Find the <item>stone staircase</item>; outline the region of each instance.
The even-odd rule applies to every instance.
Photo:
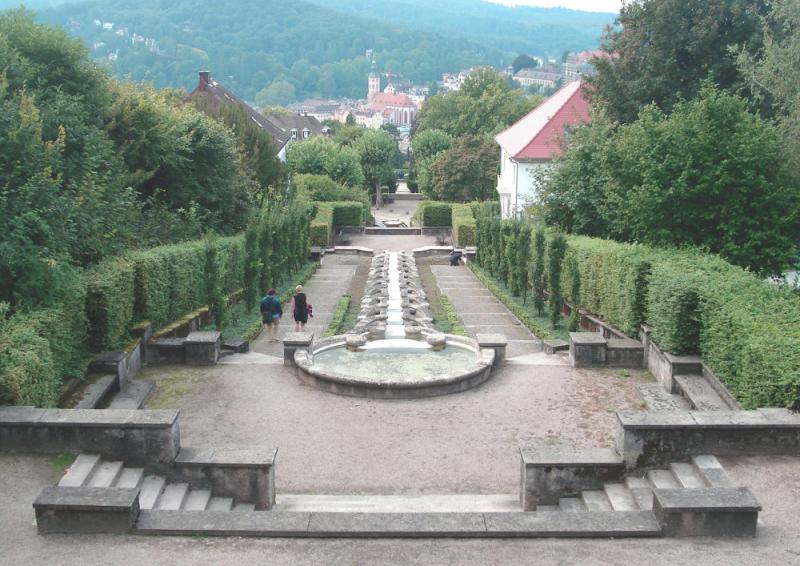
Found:
[[[602,490],[582,490],[580,497],[562,497],[557,505],[549,506],[542,505],[537,507],[536,511],[563,511],[567,512],[606,511],[653,511],[654,489],[679,489],[730,488],[736,487],[730,479],[716,457],[708,455],[694,456],[691,463],[672,463],[668,469],[649,470],[644,477],[626,477],[624,482],[605,483]]]
[[[139,509],[144,510],[192,511],[254,511],[254,503],[236,502],[230,497],[214,497],[209,489],[191,489],[188,483],[169,483],[164,476],[154,475],[146,475],[143,468],[127,467],[120,461],[105,461],[99,455],[82,453],[76,459],[59,482],[57,487],[72,488],[84,487],[95,488],[115,488],[140,489],[139,498]]]

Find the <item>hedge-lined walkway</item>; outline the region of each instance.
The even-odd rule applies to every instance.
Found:
[[[432,265],[431,269],[436,277],[441,292],[447,295],[457,311],[467,331],[473,336],[478,333],[498,333],[506,336],[508,340],[507,358],[542,352],[541,341],[528,330],[477,278],[466,266]]]
[[[356,272],[358,265],[368,259],[359,256],[347,255],[327,255],[322,264],[304,286],[304,290],[310,302],[313,306],[313,318],[309,319],[306,330],[314,333],[316,337],[320,337],[327,327],[340,297],[346,293]],[[265,330],[256,340],[251,343],[251,350],[259,353],[282,356],[282,343],[271,343],[267,341],[267,334]],[[284,315],[280,325],[279,338],[283,337],[286,333],[294,331],[294,322],[288,304],[283,305]]]

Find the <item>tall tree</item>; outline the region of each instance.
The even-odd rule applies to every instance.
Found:
[[[523,69],[530,69],[538,67],[538,61],[532,57],[526,54],[520,54],[513,60],[512,65],[513,72],[516,73]]]
[[[393,182],[394,173],[392,163],[396,149],[396,144],[393,138],[383,130],[369,130],[358,139],[354,146],[359,155],[366,185],[375,193],[376,206],[381,208],[382,204],[381,184]]]
[[[762,44],[760,20],[767,12],[767,0],[634,0],[623,4],[616,26],[607,30],[602,48],[609,55],[595,60],[597,73],[589,79],[594,86],[594,97],[605,105],[612,119],[627,123],[635,120],[641,108],[653,103],[667,113],[678,100],[694,98],[703,80],[709,79],[724,89],[735,91],[745,86],[736,64],[736,56],[730,48],[737,45],[749,53],[756,53]]]
[[[497,170],[499,162],[499,153],[495,142],[482,136],[466,135],[454,140],[453,145],[447,150],[441,153],[430,166],[431,176],[431,193],[437,200],[458,201],[485,200],[495,198],[496,194],[495,190]]]

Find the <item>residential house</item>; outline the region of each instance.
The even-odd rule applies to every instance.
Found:
[[[497,181],[497,190],[499,194],[503,219],[517,217],[526,206],[534,202],[537,194],[539,176],[546,173],[554,157],[558,156],[565,141],[565,133],[572,127],[589,121],[589,105],[581,81],[575,81],[566,85],[525,116],[494,138],[501,148],[501,169]]]
[[[198,97],[206,97],[208,102],[205,107],[211,115],[218,115],[225,104],[235,104],[240,106],[246,113],[252,122],[271,136],[277,155],[281,161],[286,161],[286,150],[291,143],[304,140],[316,135],[325,135],[322,124],[313,116],[291,113],[284,115],[272,114],[266,117],[235,95],[211,77],[208,71],[199,72],[199,82],[197,87],[187,96],[186,101],[192,101]]]

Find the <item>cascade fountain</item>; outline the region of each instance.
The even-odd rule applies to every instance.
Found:
[[[306,383],[333,393],[356,396],[382,398],[417,398],[457,392],[476,386],[489,378],[495,354],[493,349],[481,349],[476,341],[470,338],[439,333],[432,325],[433,320],[413,256],[404,252],[387,252],[375,256],[372,262],[357,323],[351,333],[315,341],[310,351],[297,351],[294,355],[299,377]]]

